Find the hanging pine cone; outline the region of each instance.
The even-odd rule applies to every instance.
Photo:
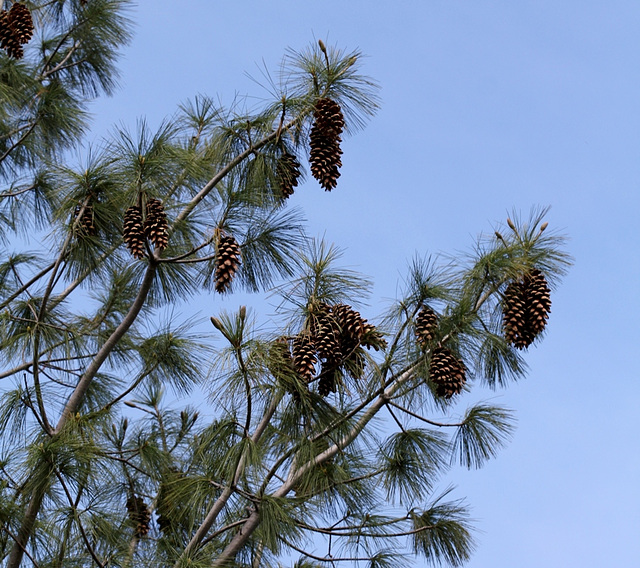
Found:
[[[525,281],[525,286],[527,291],[528,311],[528,321],[531,329],[536,337],[545,329],[551,306],[550,290],[545,277],[543,273],[537,269],[532,269]]]
[[[315,373],[315,365],[317,361],[315,348],[309,336],[305,334],[299,334],[294,338],[292,351],[293,365],[296,371],[302,379],[309,383],[312,380]]]
[[[93,207],[90,205],[85,205],[82,215],[75,227],[75,232],[76,236],[95,236],[96,232],[94,221]],[[78,218],[82,205],[77,205],[74,212],[74,221]]]
[[[503,328],[506,340],[517,348],[522,349],[526,347],[532,343],[535,337],[531,330],[527,324],[527,309],[524,285],[523,281],[519,280],[510,283],[505,290],[502,304],[503,316]]]
[[[159,528],[162,533],[167,534],[173,530],[173,526],[172,517],[169,504],[167,497],[167,485],[164,481],[160,486],[156,501],[156,507],[155,511],[157,516],[157,523]]]
[[[314,344],[318,352],[320,358],[331,364],[338,364],[343,356],[343,352],[340,340],[340,330],[335,320],[329,311],[325,314],[320,315],[312,322],[311,329],[314,339]]]
[[[418,343],[424,350],[429,342],[433,340],[437,326],[437,314],[428,306],[423,304],[417,315],[415,323],[415,331]]]
[[[123,233],[124,242],[131,253],[136,259],[140,259],[146,257],[145,246],[145,238],[144,234],[141,209],[137,206],[131,206],[126,211],[124,216]]]
[[[146,504],[142,498],[138,496],[131,496],[127,499],[126,506],[129,518],[135,525],[135,536],[139,538],[146,536],[150,529],[151,514]]]
[[[437,347],[432,354],[429,371],[431,380],[436,386],[436,395],[440,397],[449,398],[461,392],[466,381],[464,364],[454,356],[449,349],[442,347]]]
[[[34,28],[31,12],[26,5],[16,2],[12,6],[8,13],[8,23],[17,42],[22,45],[28,43],[33,36]]]
[[[519,280],[511,282],[507,287],[504,293],[502,305],[503,315],[503,330],[507,341],[518,349],[523,349],[532,344],[535,339],[545,328],[551,306],[550,291],[544,274],[537,269],[533,269]]]
[[[312,176],[318,180],[326,191],[330,191],[336,187],[338,178],[340,174],[339,169],[342,165],[341,159],[342,151],[340,147],[341,136],[344,126],[344,118],[338,103],[328,98],[322,98],[316,103],[314,114],[314,122],[310,134],[310,163]]]
[[[147,201],[146,208],[146,215],[144,223],[144,234],[154,246],[161,250],[165,249],[168,243],[168,236],[166,215],[164,211],[164,207],[161,200],[153,198]]]
[[[300,164],[295,156],[285,151],[279,158],[276,167],[276,174],[277,182],[282,193],[283,198],[287,198],[294,193],[294,188],[298,186],[298,180],[301,175]]]
[[[318,394],[321,396],[327,396],[328,394],[337,390],[338,376],[339,371],[336,366],[329,363],[323,363],[319,377],[318,386]]]
[[[22,59],[24,52],[19,40],[15,35],[13,28],[10,23],[11,19],[8,12],[3,9],[0,13],[0,48],[5,49],[9,57],[16,59]]]
[[[220,293],[227,291],[236,272],[241,262],[241,253],[240,248],[235,238],[231,234],[220,238],[217,249],[217,254],[215,270],[215,290]]]
[[[333,316],[340,327],[341,332],[340,337],[342,349],[345,354],[347,354],[354,350],[359,345],[364,333],[364,321],[358,312],[352,309],[351,306],[344,304],[337,304],[333,309]]]

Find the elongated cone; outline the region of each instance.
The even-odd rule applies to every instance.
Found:
[[[9,25],[15,38],[19,44],[23,45],[29,42],[33,35],[34,27],[30,10],[27,6],[16,1],[11,7],[8,13],[8,17]]]
[[[318,384],[318,394],[321,396],[326,396],[332,392],[336,392],[338,380],[338,370],[336,366],[327,363],[323,363]]]
[[[540,270],[534,269],[527,275],[525,282],[527,301],[527,315],[528,323],[535,336],[539,335],[545,328],[549,316],[551,305],[550,290],[544,275]]]
[[[337,304],[333,309],[333,314],[341,330],[341,342],[344,352],[349,352],[359,345],[364,333],[365,327],[365,321],[357,311],[353,310],[351,306],[344,304]]]
[[[146,208],[146,215],[144,223],[144,234],[154,246],[161,250],[165,249],[168,243],[167,219],[164,211],[164,207],[161,200],[153,198],[147,201]]]
[[[415,327],[415,331],[418,342],[424,350],[427,347],[428,343],[433,340],[437,326],[437,315],[429,306],[423,305],[416,316]]]
[[[148,533],[150,528],[151,512],[142,498],[138,496],[130,496],[127,500],[126,505],[129,518],[135,525],[135,535],[139,538],[146,536]]]
[[[436,395],[445,398],[450,398],[455,394],[459,394],[462,390],[466,381],[466,376],[464,364],[454,356],[450,350],[444,347],[437,347],[432,354],[429,371],[431,380],[436,386]]]
[[[283,197],[286,199],[294,193],[294,188],[298,186],[298,181],[301,175],[300,164],[295,156],[285,151],[279,158],[276,167],[276,178]]]
[[[343,356],[343,352],[340,340],[340,329],[330,312],[319,315],[314,321],[311,327],[314,339],[314,344],[318,352],[319,357],[328,363],[338,365]]]
[[[123,233],[124,242],[131,253],[137,260],[146,257],[145,246],[145,238],[144,234],[141,209],[137,206],[131,206],[126,211],[124,216]]]
[[[220,293],[226,292],[229,288],[237,270],[241,262],[241,254],[240,247],[235,239],[231,234],[220,238],[218,246],[215,270],[215,290]]]
[[[78,236],[95,236],[96,232],[94,221],[93,207],[90,205],[86,205],[82,214],[75,228],[75,234]],[[74,215],[74,220],[78,219],[78,217],[82,208],[80,204],[75,208]]]
[[[507,287],[502,300],[503,320],[503,329],[506,340],[518,349],[523,349],[531,345],[538,335],[545,329],[551,307],[550,292],[544,273],[537,269],[532,269],[520,279],[512,282]]]
[[[323,98],[317,101],[314,112],[314,122],[310,135],[310,163],[312,176],[318,180],[326,191],[330,191],[336,187],[338,178],[340,174],[339,169],[342,165],[341,159],[342,151],[340,147],[341,136],[344,126],[344,118],[339,104],[331,99]]]
[[[18,38],[15,34],[12,26],[11,25],[11,19],[8,12],[3,9],[0,13],[0,48],[5,49],[8,56],[14,59],[20,59],[24,56],[24,51]]]
[[[309,383],[312,380],[315,373],[315,366],[317,359],[315,348],[310,337],[306,334],[299,334],[294,338],[292,351],[293,365],[299,376]]]

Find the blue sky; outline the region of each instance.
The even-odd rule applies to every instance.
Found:
[[[276,69],[286,48],[301,48],[318,38],[349,50],[359,49],[368,56],[363,70],[381,84],[382,107],[366,129],[344,142],[342,177],[336,190],[327,194],[311,179],[291,199],[305,210],[311,235],[322,235],[346,248],[344,262],[374,279],[374,294],[365,316],[372,320],[393,296],[413,254],[467,251],[480,231],[489,232],[514,209],[526,216],[532,206],[550,206],[549,227],[567,234],[575,265],[553,297],[552,313],[545,341],[528,353],[529,378],[501,392],[484,391],[474,395],[515,409],[519,424],[511,444],[480,471],[453,471],[447,479],[457,484],[456,496],[466,496],[481,530],[470,568],[640,566],[640,380],[634,364],[639,340],[640,240],[637,233],[640,205],[640,5],[639,1],[414,1],[234,2],[141,0],[131,15],[137,24],[135,38],[121,59],[122,87],[113,98],[95,102],[95,141],[117,121],[132,126],[141,115],[156,125],[186,99],[205,92],[229,103],[236,93],[263,96],[264,92],[245,72],[259,78],[261,65]],[[246,299],[266,315],[270,310],[257,297]]]

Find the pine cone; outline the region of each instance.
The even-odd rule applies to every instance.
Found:
[[[525,284],[527,292],[528,310],[528,322],[531,329],[535,336],[539,335],[545,328],[551,307],[550,292],[546,279],[543,273],[537,269],[533,269],[525,280]]]
[[[326,191],[330,191],[336,187],[338,178],[340,174],[339,169],[342,165],[341,159],[342,151],[340,147],[341,136],[344,126],[344,118],[338,103],[328,98],[324,98],[317,101],[314,113],[314,122],[310,134],[310,163],[312,176],[319,181]]]
[[[75,227],[75,232],[76,236],[95,236],[96,230],[94,223],[93,207],[90,205],[86,205],[79,221]],[[74,222],[78,217],[82,208],[81,205],[77,205],[74,212]]]
[[[543,273],[536,269],[533,269],[519,280],[511,282],[507,287],[504,293],[502,305],[503,315],[503,330],[507,341],[518,349],[523,349],[532,344],[535,339],[545,328],[551,306],[550,291]]]
[[[431,380],[436,386],[436,395],[440,397],[449,398],[461,392],[466,381],[464,364],[453,355],[449,349],[442,347],[437,347],[432,354],[429,371]]]
[[[315,348],[309,336],[305,334],[299,334],[294,338],[292,351],[293,365],[297,373],[308,383],[312,380],[315,373],[315,365],[317,362]]]
[[[144,234],[154,246],[161,250],[165,249],[168,243],[168,236],[166,214],[161,200],[153,198],[147,201],[146,208],[146,215],[144,223]]]
[[[131,496],[127,499],[126,506],[129,518],[136,526],[135,531],[135,536],[139,538],[146,536],[150,529],[151,514],[144,500],[140,497]]]
[[[23,45],[29,42],[33,35],[34,29],[31,13],[26,5],[15,2],[12,6],[8,13],[8,22],[14,37],[19,44]]]
[[[134,258],[139,259],[146,257],[145,246],[145,239],[142,220],[142,215],[140,207],[136,206],[132,206],[127,209],[124,216],[123,237],[124,241]]]
[[[279,158],[276,167],[276,176],[278,184],[282,193],[283,198],[287,198],[294,193],[294,187],[298,187],[298,180],[301,175],[300,164],[295,156],[285,151]]]
[[[332,316],[329,312],[314,319],[311,328],[314,340],[314,344],[317,349],[319,357],[329,363],[334,364],[338,364],[343,356],[343,352],[340,340],[340,330],[335,320]]]
[[[233,236],[229,235],[221,237],[218,246],[215,270],[215,290],[220,293],[224,293],[229,289],[232,280],[241,262],[241,255],[240,248],[236,240]]]
[[[9,57],[16,59],[22,59],[24,52],[19,40],[15,35],[13,28],[10,23],[11,19],[8,12],[3,9],[0,13],[0,48],[5,49]]]
[[[358,312],[352,309],[351,306],[344,304],[339,304],[333,307],[333,315],[340,328],[340,342],[343,354],[347,357],[358,347],[364,334],[365,322]]]
[[[437,314],[428,306],[423,304],[417,315],[415,325],[415,331],[418,343],[424,350],[429,342],[433,340],[437,326]]]
[[[318,384],[318,394],[321,396],[326,396],[332,392],[336,392],[338,380],[338,370],[336,366],[329,363],[323,363]]]

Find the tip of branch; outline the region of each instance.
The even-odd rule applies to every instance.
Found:
[[[210,318],[213,325],[220,331],[224,333],[224,329],[221,321],[217,318],[212,316],[211,318]]]

